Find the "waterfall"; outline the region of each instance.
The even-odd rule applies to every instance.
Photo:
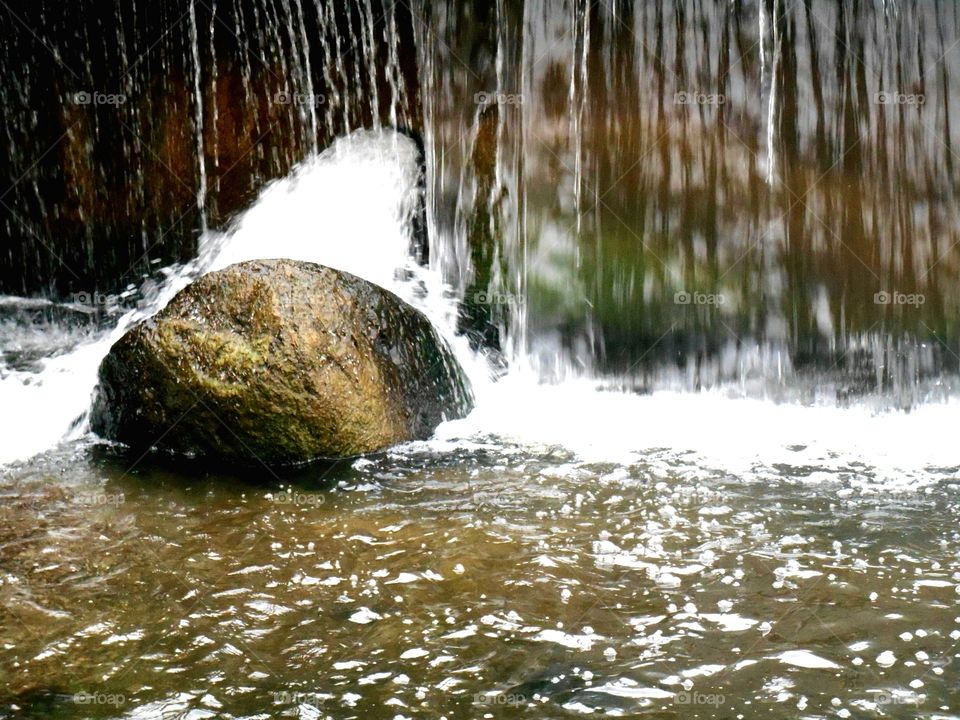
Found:
[[[310,61],[310,53],[305,21],[302,7],[301,0],[295,0],[300,28],[300,40],[303,57],[304,76],[306,84],[306,94],[310,120],[310,146],[314,154],[318,149],[318,126],[316,110],[317,101],[312,80],[313,74]]]
[[[773,186],[776,174],[775,135],[777,105],[778,77],[781,50],[780,46],[778,22],[780,0],[774,0],[773,11],[773,20],[770,24],[770,43],[772,58],[769,73],[768,107],[766,125],[767,163],[766,180],[768,185]],[[761,42],[761,47],[766,43],[764,18],[761,1],[761,18],[760,22]]]
[[[203,104],[203,94],[201,88],[201,67],[199,51],[199,38],[195,8],[195,1],[191,0],[190,7],[190,34],[194,67],[195,133],[197,148],[197,158],[199,173],[199,183],[197,193],[197,205],[200,215],[202,230],[207,231],[206,201],[207,191],[207,180],[204,141]]]
[[[476,294],[508,301],[468,311],[472,323],[493,323],[512,366],[528,366],[542,380],[581,375],[635,388],[733,386],[741,393],[836,400],[879,394],[902,408],[940,394],[935,381],[942,369],[957,370],[958,338],[929,300],[942,295],[923,269],[899,274],[895,296],[881,279],[885,262],[917,264],[917,252],[933,264],[948,250],[929,223],[916,233],[879,215],[891,192],[947,218],[955,202],[923,189],[950,164],[927,145],[912,168],[916,192],[876,171],[888,150],[869,139],[901,110],[877,103],[860,84],[855,57],[874,67],[897,64],[887,76],[921,78],[938,44],[930,28],[950,21],[945,17],[924,25],[923,57],[886,53],[851,30],[841,43],[838,22],[882,32],[891,4],[837,12],[824,1],[795,7],[773,0],[728,7],[678,1],[640,4],[624,14],[619,3],[591,7],[569,0],[545,3],[495,3],[488,31],[434,5],[423,9],[435,32],[418,34],[418,57],[427,92],[423,105],[430,179],[431,234],[447,281],[468,299]],[[947,118],[935,120],[928,99],[907,109],[911,131],[922,137],[955,132]],[[475,95],[495,92],[499,100],[512,90],[524,99],[517,107],[502,103],[469,113]],[[488,146],[496,171],[486,203],[478,202],[477,188],[486,189],[483,165],[475,161]],[[896,353],[866,351],[888,344],[890,329],[898,339]],[[873,248],[878,237],[891,239],[881,260]],[[928,16],[940,11],[914,3],[914,12]],[[869,230],[858,217],[872,217]]]
[[[215,27],[217,8],[217,0],[212,0],[209,27],[209,50],[212,61],[211,80],[211,97],[215,99],[212,104],[212,114],[211,123],[213,139],[212,146],[212,163],[216,180],[215,190],[219,195],[220,187],[220,165],[218,129],[219,125],[219,105],[216,101],[217,93],[217,71],[215,39]]]

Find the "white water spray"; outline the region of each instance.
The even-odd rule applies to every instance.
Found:
[[[181,290],[198,276],[246,260],[281,257],[318,263],[349,272],[395,292],[425,313],[452,345],[477,387],[486,382],[482,363],[470,352],[464,339],[454,337],[456,304],[435,271],[417,265],[410,255],[412,220],[420,202],[418,149],[412,139],[392,131],[357,131],[296,167],[289,176],[266,186],[255,203],[226,230],[205,232],[197,258],[184,266],[165,268],[162,282],[149,281],[141,290],[143,299],[138,308],[122,316],[112,330],[69,352],[54,355],[42,362],[40,372],[0,370],[0,405],[5,411],[0,418],[0,464],[24,459],[50,448],[63,439],[77,438],[87,431],[85,418],[95,386],[99,364],[110,348],[130,327],[162,309]]]

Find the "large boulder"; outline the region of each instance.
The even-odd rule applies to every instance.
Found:
[[[100,367],[99,385],[91,416],[92,429],[103,437],[140,449],[154,447],[202,457],[244,463],[284,464],[369,453],[403,441],[427,438],[441,421],[464,416],[472,407],[472,396],[462,369],[426,317],[390,292],[349,274],[311,263],[283,260],[243,262],[204,276],[180,292],[164,310],[131,330],[114,345]]]

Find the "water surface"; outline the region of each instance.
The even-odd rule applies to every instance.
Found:
[[[235,477],[197,467],[187,474],[156,458],[137,459],[107,448],[80,444],[2,471],[0,655],[5,717],[498,717],[525,712],[540,718],[584,715],[673,717],[955,717],[956,645],[960,638],[957,482],[946,479],[904,494],[871,487],[855,478],[810,483],[816,469],[772,471],[751,481],[691,466],[681,453],[664,451],[630,464],[583,462],[566,450],[478,437],[457,446],[438,442],[404,446],[372,458],[278,478],[266,470]]]

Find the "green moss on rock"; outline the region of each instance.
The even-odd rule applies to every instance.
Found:
[[[470,390],[461,368],[426,318],[394,295],[352,275],[310,263],[282,260],[247,261],[205,276],[180,292],[164,310],[127,333],[112,349],[101,365],[99,387],[92,414],[92,429],[102,436],[138,448],[158,448],[234,462],[280,464],[369,453],[406,440],[427,438],[441,421],[464,416],[473,405]]]

